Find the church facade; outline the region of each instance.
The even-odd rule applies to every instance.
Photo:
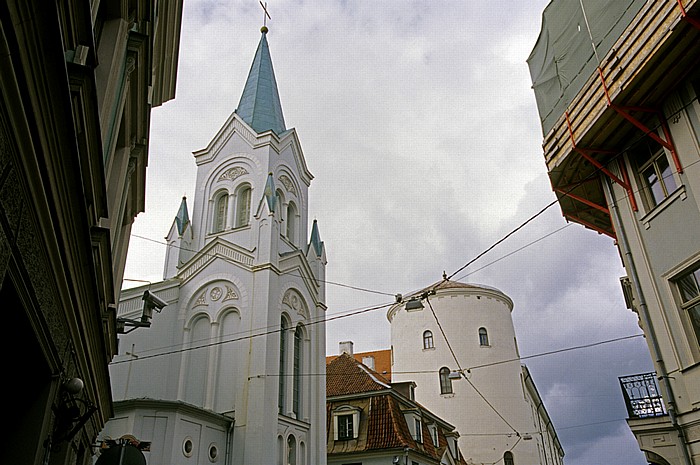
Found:
[[[149,443],[148,464],[258,463],[263,464],[326,464],[325,423],[325,249],[315,221],[308,232],[308,189],[312,179],[296,131],[285,126],[266,36],[268,28],[264,28],[239,105],[206,148],[193,153],[197,168],[196,194],[191,207],[184,197],[168,235],[163,282],[123,291],[117,316],[124,322],[140,318],[146,291],[165,305],[153,318],[150,328],[126,333],[120,338],[120,352],[111,365],[115,415],[102,433],[103,439],[130,435]]]

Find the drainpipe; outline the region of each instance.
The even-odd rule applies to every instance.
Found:
[[[610,180],[607,176],[602,176],[604,189],[610,208],[611,218],[622,254],[627,258],[627,265],[629,269],[629,277],[639,299],[638,313],[647,331],[646,335],[651,343],[651,354],[658,368],[658,378],[662,381],[662,385],[667,394],[667,411],[673,427],[678,431],[678,436],[681,441],[685,465],[693,465],[689,454],[684,432],[677,420],[675,399],[669,377],[663,359],[658,341],[647,307],[627,238],[622,224],[621,215],[617,206]]]
[[[226,445],[225,457],[224,461],[225,465],[231,465],[233,462],[232,458],[233,438],[235,420],[231,419],[228,426]]]

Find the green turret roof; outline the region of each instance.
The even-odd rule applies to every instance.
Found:
[[[272,129],[278,135],[286,131],[281,105],[268,45],[266,38],[267,27],[261,29],[262,34],[236,113],[258,133]]]

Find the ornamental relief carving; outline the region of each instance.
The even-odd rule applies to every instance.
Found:
[[[206,298],[206,289],[199,297],[196,301],[195,300],[194,306],[207,305]]]
[[[248,171],[242,167],[238,166],[229,169],[220,175],[218,181],[232,181],[243,175],[248,174]]]
[[[298,196],[296,189],[291,179],[287,176],[283,174],[284,175],[280,175],[279,179],[280,181],[284,186],[288,192],[293,193],[293,194]]]
[[[227,285],[226,288],[227,291],[225,296],[223,300],[225,301],[229,300],[238,299],[239,297],[238,295],[233,288]]]
[[[282,302],[292,308],[297,314],[301,316],[305,319],[309,319],[309,312],[307,307],[303,299],[299,293],[296,290],[288,289],[284,295]]]

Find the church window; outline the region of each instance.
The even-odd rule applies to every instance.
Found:
[[[226,224],[226,220],[228,208],[228,193],[224,191],[218,195],[215,200],[214,211],[214,219],[213,223],[212,232],[217,233],[225,230]]]
[[[251,191],[250,185],[245,185],[238,189],[237,194],[235,225],[235,227],[239,227],[248,226],[250,219]]]
[[[293,435],[289,435],[287,442],[287,465],[296,465],[296,441]]]
[[[697,343],[700,344],[700,264],[696,264],[694,267],[680,275],[675,281],[680,299],[683,318],[686,322],[686,326],[690,329],[689,333],[694,334]]]
[[[294,335],[294,348],[293,371],[293,411],[297,419],[300,419],[300,411],[301,381],[302,359],[302,351],[303,335],[301,327],[297,326]]]
[[[286,335],[289,328],[289,324],[287,318],[283,315],[281,319],[280,344],[279,383],[278,406],[279,413],[284,414],[285,404],[286,379],[287,349]]]
[[[434,347],[434,342],[433,335],[432,331],[428,330],[425,330],[423,334],[423,348],[426,349],[433,349]]]
[[[440,386],[441,394],[453,394],[452,381],[449,376],[450,374],[450,369],[446,367],[442,367],[439,371]]]
[[[503,457],[504,465],[514,465],[514,457],[511,451],[506,451]]]
[[[287,209],[287,224],[286,233],[287,239],[291,242],[295,244],[296,242],[296,231],[298,222],[297,219],[297,208],[293,202],[289,202]]]
[[[482,327],[480,328],[479,329],[479,342],[481,346],[489,346],[489,342],[488,333],[486,329],[487,328]]]

